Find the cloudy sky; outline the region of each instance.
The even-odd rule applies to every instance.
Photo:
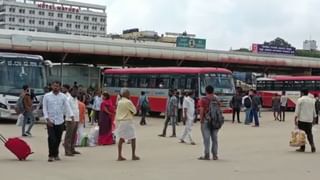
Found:
[[[248,48],[254,43],[261,43],[275,39],[277,37],[282,37],[294,46],[301,49],[303,41],[310,38],[317,40],[320,44],[320,15],[319,10],[320,4],[320,0],[90,0],[90,3],[95,3],[107,6],[108,20],[107,18],[108,25],[107,29],[108,33],[121,33],[123,29],[133,28],[137,27],[141,30],[154,30],[161,34],[167,32],[181,32],[185,31],[197,35],[197,37],[207,39],[207,48],[223,50],[236,49],[241,47]],[[85,0],[77,0],[75,1],[89,2]]]

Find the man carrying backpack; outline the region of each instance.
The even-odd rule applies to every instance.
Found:
[[[27,136],[32,136],[30,132],[34,124],[34,117],[32,111],[32,106],[33,104],[31,96],[31,91],[28,85],[24,85],[23,88],[23,92],[20,97],[17,103],[17,108],[19,109],[19,113],[22,113],[24,117],[24,119],[22,125],[22,136],[26,137]],[[26,125],[29,124],[27,131],[25,131]]]
[[[254,127],[259,127],[260,123],[259,125],[259,119],[258,114],[260,102],[260,98],[257,96],[256,91],[251,89],[249,92],[249,95],[252,101],[251,106],[250,119],[251,123],[254,118],[254,123],[256,123],[252,126]]]
[[[203,138],[204,148],[204,156],[200,157],[199,160],[210,160],[210,151],[209,153],[210,145],[210,140],[212,145],[211,150],[213,160],[218,160],[218,132],[221,127],[222,126],[224,121],[220,107],[220,103],[217,96],[214,93],[214,88],[210,85],[206,87],[206,96],[201,99],[200,102],[200,114],[201,130]]]
[[[251,111],[252,100],[250,96],[247,93],[247,95],[243,97],[242,102],[243,105],[245,109],[245,125],[250,125],[252,121],[251,120],[253,119],[250,119],[250,115]]]
[[[140,108],[141,114],[141,118],[140,125],[142,126],[146,125],[146,115],[149,110],[149,101],[147,95],[146,97],[144,90],[143,92],[142,90],[141,95],[139,98],[138,104],[137,106],[139,110]]]

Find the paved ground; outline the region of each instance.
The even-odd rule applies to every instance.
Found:
[[[34,137],[24,139],[30,143],[35,154],[31,156],[29,161],[23,162],[19,162],[2,146],[0,146],[0,177],[4,180],[87,180],[92,179],[97,180],[114,179],[119,180],[123,179],[138,180],[144,179],[151,180],[180,179],[253,179],[258,178],[259,180],[282,179],[316,179],[320,174],[320,153],[313,154],[309,153],[310,149],[307,147],[308,153],[296,153],[293,148],[288,146],[290,132],[293,128],[293,114],[289,113],[286,122],[274,122],[270,112],[264,112],[260,128],[253,128],[249,126],[234,124],[227,122],[220,133],[219,161],[208,161],[204,162],[196,159],[201,155],[202,150],[201,139],[199,128],[199,124],[195,124],[193,133],[197,146],[179,144],[178,139],[168,138],[160,138],[157,136],[162,129],[163,119],[149,119],[147,127],[137,127],[138,137],[138,153],[143,160],[136,162],[131,161],[121,162],[116,162],[116,146],[97,147],[87,148],[79,148],[83,155],[75,157],[67,158],[62,155],[62,162],[47,163],[47,151],[46,132],[43,125],[37,124],[33,130]],[[7,136],[14,136],[20,133],[20,129],[12,124],[0,124],[0,132]],[[124,147],[126,157],[130,158],[130,145]],[[316,131],[315,138],[318,145],[319,143],[319,131]],[[178,134],[181,134],[183,126],[178,126]]]

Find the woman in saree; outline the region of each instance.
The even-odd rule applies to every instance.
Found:
[[[109,145],[114,144],[113,135],[112,130],[113,132],[114,126],[114,118],[115,108],[110,98],[110,95],[106,92],[104,93],[103,94],[103,101],[101,104],[101,111],[99,117],[99,133],[98,144],[101,145]]]

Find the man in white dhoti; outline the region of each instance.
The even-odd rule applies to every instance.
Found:
[[[136,152],[136,136],[134,124],[133,119],[133,117],[136,113],[137,112],[135,107],[131,101],[130,98],[130,93],[128,89],[122,89],[121,96],[122,98],[119,100],[116,111],[116,120],[118,124],[118,127],[116,131],[116,135],[120,138],[118,145],[118,161],[122,161],[126,160],[122,155],[122,147],[123,143],[127,140],[130,140],[132,148],[132,160],[140,160],[140,158],[136,155],[135,150]]]
[[[183,105],[183,116],[184,120],[186,123],[185,129],[182,136],[180,140],[181,143],[185,143],[185,138],[188,137],[191,144],[191,145],[195,145],[195,143],[192,139],[192,135],[191,134],[193,123],[195,112],[195,105],[193,97],[192,99],[193,93],[194,92],[190,91],[186,93],[186,97],[184,98]]]

